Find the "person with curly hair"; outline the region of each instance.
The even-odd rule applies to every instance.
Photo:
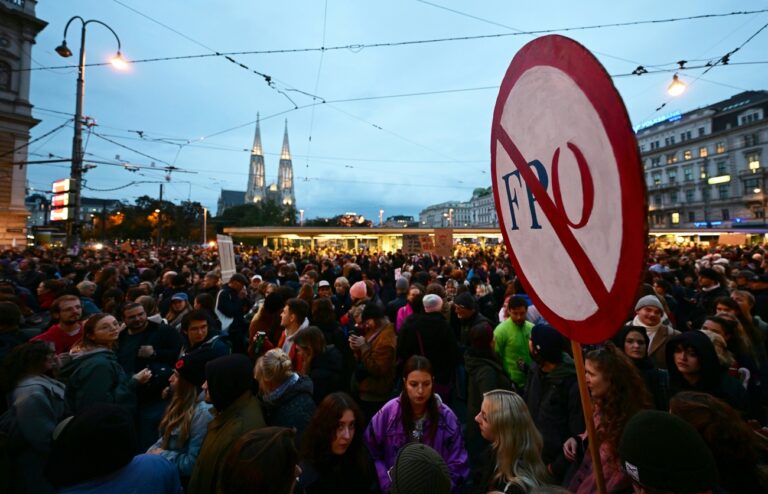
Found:
[[[608,493],[617,492],[631,488],[630,480],[620,467],[618,452],[618,446],[625,425],[639,411],[652,408],[652,399],[639,372],[631,360],[612,343],[608,342],[603,348],[588,353],[585,362],[585,378],[592,402],[596,434],[594,440],[598,441],[600,459]],[[577,494],[591,493],[596,491],[596,482],[591,455],[585,454],[578,469],[570,481],[569,490]],[[564,454],[568,460],[575,462],[581,449],[582,453],[586,432],[579,436],[570,438],[563,445]]]
[[[532,419],[524,400],[513,391],[496,389],[485,393],[480,411],[474,418],[478,425],[483,438],[491,443],[476,477],[476,481],[472,491],[480,494],[492,491],[506,494],[510,493],[525,494],[535,487],[547,484],[551,479],[542,460],[543,440]]]
[[[365,420],[357,403],[347,393],[338,392],[327,395],[321,402],[304,434],[300,464],[302,471],[298,486],[308,494],[371,494],[380,492],[372,460],[363,442]]]

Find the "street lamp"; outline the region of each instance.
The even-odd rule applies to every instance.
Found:
[[[383,224],[383,217],[384,211],[385,210],[381,209],[379,211],[379,226],[381,227]]]
[[[300,214],[300,226],[303,226],[304,224],[304,209],[301,209],[299,210]]]
[[[67,23],[65,27],[63,41],[55,50],[60,56],[67,58],[73,55],[66,42],[68,28],[73,20],[78,20],[82,23],[81,32],[81,42],[79,56],[73,143],[71,167],[70,173],[73,185],[71,190],[73,207],[73,214],[67,224],[67,243],[69,247],[79,244],[79,224],[80,220],[82,176],[83,168],[82,132],[84,93],[85,57],[85,50],[86,28],[89,23],[97,23],[107,28],[114,36],[117,41],[118,49],[115,57],[111,61],[116,68],[125,68],[127,64],[121,53],[121,46],[120,39],[112,28],[103,22],[95,19],[85,20],[79,16],[74,16]]]
[[[207,242],[207,219],[208,209],[205,207],[203,207],[204,216],[203,217],[203,244],[205,245]]]
[[[454,209],[452,208],[450,208],[448,214],[448,226],[451,227],[453,226],[453,215]]]

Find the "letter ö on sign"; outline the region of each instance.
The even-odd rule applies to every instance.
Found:
[[[578,146],[568,141],[567,147],[574,154],[581,179],[583,205],[580,220],[574,223],[570,218],[563,203],[559,177],[559,166],[560,148],[555,149],[552,159],[552,182],[555,207],[565,219],[567,224],[574,229],[579,229],[585,226],[591,215],[594,205],[594,186],[587,162]],[[519,208],[517,193],[510,185],[510,176],[517,178],[518,186],[522,185],[519,169],[512,172],[503,176],[510,212],[512,223],[510,230],[519,230],[514,210]],[[528,166],[534,169],[542,188],[546,191],[549,184],[547,172],[545,168],[539,160],[529,161]],[[532,222],[530,229],[541,229],[537,216],[535,205],[536,199],[530,187],[526,186],[526,190]]]
[[[507,197],[509,203],[510,215],[512,222],[511,230],[519,230],[517,223],[515,213],[515,208],[519,208],[517,193],[509,183],[510,177],[514,176],[517,180],[518,186],[522,186],[522,181],[520,177],[520,172],[517,170],[503,176]],[[534,169],[543,188],[546,190],[548,186],[548,177],[546,169],[539,160],[533,160],[527,164]],[[536,199],[529,187],[526,186],[526,190],[529,208],[532,220],[531,229],[542,229],[538,222],[535,206]]]

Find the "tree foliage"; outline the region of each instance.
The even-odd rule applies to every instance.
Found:
[[[264,201],[254,204],[245,204],[228,208],[219,216],[214,220],[217,226],[217,232],[226,227],[274,226],[295,226],[297,213],[295,208],[292,204],[286,206],[277,204],[271,201]]]

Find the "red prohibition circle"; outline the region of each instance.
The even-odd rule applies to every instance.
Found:
[[[502,82],[494,111],[491,134],[491,168],[495,205],[505,243],[515,269],[532,301],[550,324],[570,339],[587,344],[600,342],[610,338],[625,321],[632,310],[636,293],[644,268],[648,228],[645,184],[637,144],[625,106],[610,77],[598,60],[584,46],[569,38],[557,34],[538,38],[524,46],[513,58]],[[601,122],[612,148],[612,152],[618,171],[621,199],[620,204],[600,205],[611,208],[623,216],[621,246],[616,274],[612,285],[606,289],[595,277],[596,273],[589,259],[574,259],[574,264],[587,287],[596,287],[592,294],[598,309],[585,320],[570,320],[562,317],[543,303],[542,297],[526,276],[526,266],[522,266],[512,247],[507,226],[502,213],[499,187],[496,176],[497,144],[509,143],[510,139],[501,125],[504,107],[513,88],[526,71],[538,66],[548,66],[558,69],[571,78],[593,107]],[[580,223],[574,224],[563,211],[565,217],[559,228],[577,228],[584,225],[589,215],[583,214]],[[555,204],[561,209],[562,205],[560,183],[553,192]],[[578,150],[576,155],[580,173],[584,177],[583,157]],[[562,297],[572,296],[573,287],[561,286]],[[560,236],[564,247],[568,250],[567,235]],[[546,245],[541,245],[541,256],[547,256]],[[575,152],[572,148],[564,149],[559,152]],[[538,184],[527,183],[533,189]],[[522,176],[526,172],[519,167]],[[594,191],[581,189],[585,193]]]

